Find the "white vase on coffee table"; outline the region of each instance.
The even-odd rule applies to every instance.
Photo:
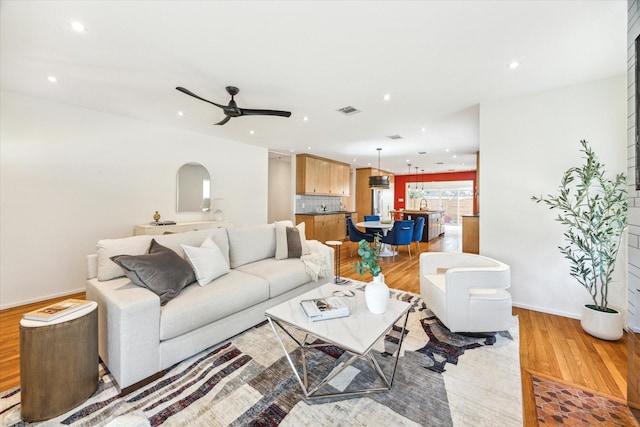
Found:
[[[384,275],[381,273],[373,277],[373,281],[367,284],[365,288],[365,296],[367,307],[372,314],[383,314],[387,309],[389,298],[389,288],[384,282]]]

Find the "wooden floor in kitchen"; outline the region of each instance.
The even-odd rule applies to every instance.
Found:
[[[520,350],[523,404],[525,426],[538,426],[532,381],[532,375],[549,379],[581,389],[591,391],[619,402],[626,402],[627,355],[626,336],[615,342],[600,341],[582,331],[578,320],[517,308],[512,312],[519,317],[520,329]],[[0,311],[0,391],[19,386],[19,336],[18,323],[23,313],[56,301],[52,300]],[[410,260],[406,247],[402,247],[396,259],[386,258],[380,260],[385,276],[385,281],[389,286],[410,292],[419,293],[418,256],[414,252]],[[445,235],[429,242],[421,244],[421,251],[461,251],[460,228],[448,226]],[[367,281],[371,277],[358,275],[352,266],[358,258],[355,243],[345,242],[341,250],[341,276]],[[72,297],[85,297],[81,294]]]

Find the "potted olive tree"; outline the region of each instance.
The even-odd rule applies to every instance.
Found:
[[[570,168],[564,173],[557,194],[531,198],[538,203],[542,202],[559,212],[555,220],[567,227],[563,233],[566,246],[559,246],[560,251],[570,263],[570,273],[589,293],[594,303],[583,306],[581,325],[586,332],[601,339],[618,340],[623,334],[622,315],[608,305],[609,287],[611,283],[617,256],[627,224],[627,206],[626,175],[618,174],[612,179],[605,177],[605,165],[601,163],[586,141],[582,139],[581,143],[585,161],[583,165]]]

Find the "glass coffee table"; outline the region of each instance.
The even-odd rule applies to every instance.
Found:
[[[300,306],[300,301],[307,299],[328,297],[348,293],[342,285],[326,284],[314,290],[293,298],[267,310],[265,314],[305,395],[306,399],[341,396],[386,391],[391,389],[405,333],[410,304],[402,301],[390,299],[386,313],[377,315],[372,313],[367,309],[364,292],[353,291],[354,296],[341,298],[350,309],[350,316],[312,322],[308,320]],[[324,386],[359,359],[365,360],[376,373],[383,385],[362,389],[333,392],[322,392]],[[305,352],[318,351],[317,347],[328,347],[334,346],[344,350],[350,356],[347,361],[334,367],[317,384],[309,385]],[[386,335],[403,316],[402,328],[390,375],[386,376],[372,352],[376,343]],[[296,343],[301,353],[301,374],[283,340],[287,336]],[[300,331],[305,338],[295,338],[294,330]],[[312,337],[318,338],[321,343],[314,343]]]

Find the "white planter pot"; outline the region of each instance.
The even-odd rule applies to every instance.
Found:
[[[620,312],[608,313],[592,309],[583,305],[581,324],[584,331],[593,336],[605,340],[614,341],[620,339],[623,334],[623,325],[622,316]]]
[[[365,290],[365,297],[367,306],[370,312],[374,314],[383,314],[387,308],[389,300],[389,288],[384,282],[384,277],[381,272],[379,275],[374,277],[374,280],[366,285]]]

